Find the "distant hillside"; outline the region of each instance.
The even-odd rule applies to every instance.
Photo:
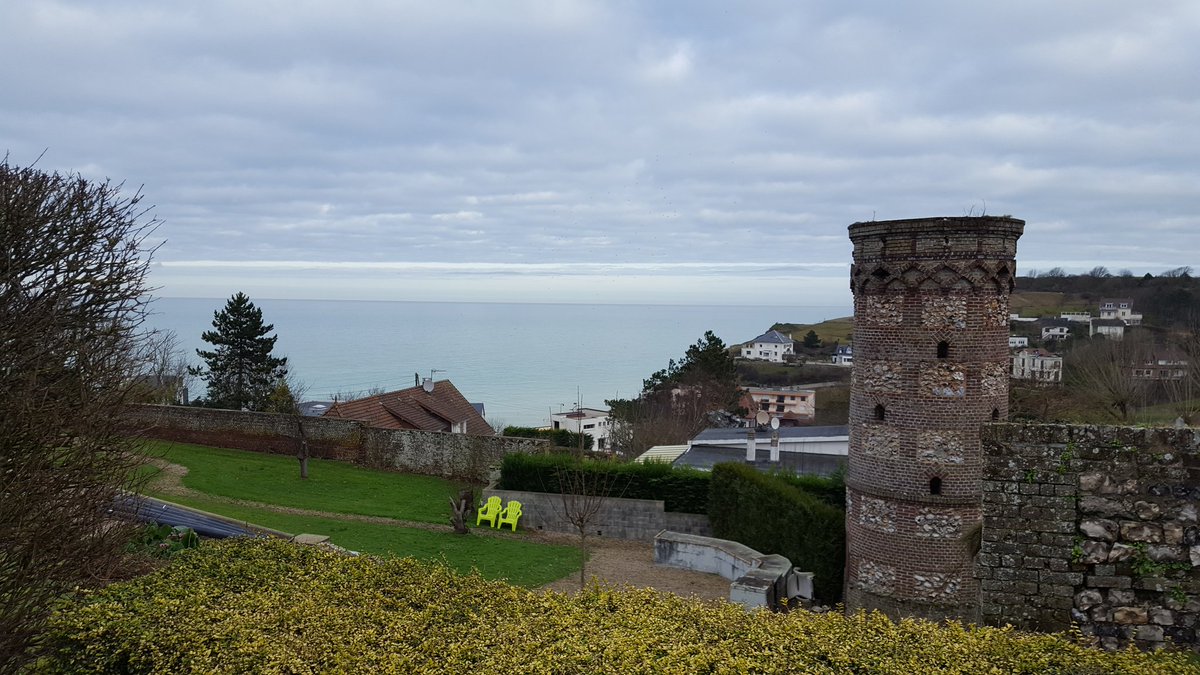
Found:
[[[850,342],[852,327],[852,317],[842,317],[828,320],[814,324],[777,323],[770,327],[786,335],[790,333],[794,341],[802,341],[809,330],[814,330],[826,346],[832,345],[835,341],[844,344]]]
[[[1016,291],[1010,296],[1010,311],[1025,316],[1055,316],[1068,311],[1088,311],[1097,316],[1099,301],[1108,298],[1127,298],[1133,301],[1134,309],[1144,315],[1146,324],[1164,328],[1187,328],[1190,321],[1200,319],[1200,280],[1191,277],[1189,268],[1181,268],[1156,276],[1102,276],[1107,273],[1080,275],[1051,274],[1016,278]],[[792,337],[799,342],[809,330],[814,330],[827,346],[836,342],[846,344],[852,341],[852,317],[842,317],[813,324],[777,323],[770,327]]]

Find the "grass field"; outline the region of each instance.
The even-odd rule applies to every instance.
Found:
[[[814,324],[777,323],[772,328],[786,335],[790,333],[795,340],[802,340],[809,330],[814,330],[825,345],[831,345],[836,341],[844,345],[850,343],[852,336],[852,317],[841,317]]]
[[[460,485],[440,478],[366,469],[344,462],[314,459],[309,460],[309,479],[300,480],[298,463],[293,457],[158,441],[146,441],[146,454],[188,467],[188,473],[182,480],[186,487],[211,495],[328,512],[374,516],[432,523],[446,523],[448,499],[457,493]]]
[[[328,535],[333,543],[345,548],[369,554],[406,556],[441,561],[462,573],[477,568],[483,576],[535,588],[578,571],[579,553],[571,547],[529,542],[523,532],[474,530],[469,536],[457,535],[447,529],[428,529],[359,520],[355,516],[375,516],[446,525],[449,517],[449,498],[458,488],[453,482],[429,477],[372,470],[338,462],[310,460],[310,481],[300,481],[295,459],[226,449],[155,441],[147,445],[148,455],[188,467],[183,484],[202,495],[183,496],[156,490],[152,481],[146,489],[146,494],[244,522],[294,534],[309,533]],[[319,515],[280,512],[268,506],[321,511]],[[233,499],[255,501],[267,506],[232,503]],[[145,474],[151,478],[158,470],[148,466]]]

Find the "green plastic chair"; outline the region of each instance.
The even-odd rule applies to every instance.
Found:
[[[522,513],[522,506],[519,501],[511,500],[504,508],[497,521],[496,527],[501,528],[507,524],[511,524],[512,531],[515,532],[517,528],[517,523]]]
[[[477,527],[482,521],[487,521],[491,527],[497,527],[496,519],[502,513],[501,498],[497,496],[488,497],[488,501],[477,510]]]

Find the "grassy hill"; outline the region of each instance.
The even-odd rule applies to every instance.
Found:
[[[851,317],[842,317],[828,320],[814,324],[777,323],[770,327],[786,335],[790,333],[794,340],[802,340],[805,334],[810,330],[814,330],[826,345],[838,342],[845,344],[851,340],[852,322]]]

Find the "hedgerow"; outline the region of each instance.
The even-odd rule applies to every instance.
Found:
[[[824,601],[835,602],[841,599],[845,549],[845,511],[828,503],[798,486],[792,478],[765,474],[745,465],[726,463],[713,467],[709,516],[714,536],[739,542],[761,552],[784,555],[797,568],[814,573],[814,592]]]
[[[505,456],[501,468],[499,489],[559,493],[562,489],[560,477],[564,470],[605,472],[613,475],[612,480],[576,481],[583,484],[609,486],[613,497],[662,500],[666,511],[702,514],[707,512],[709,497],[709,474],[699,470],[657,462],[641,463],[622,463],[607,461],[581,460],[569,454],[544,454],[538,455],[515,453]]]
[[[685,673],[708,672],[813,673],[1120,673],[1124,672],[1195,673],[1185,655],[1128,651],[1111,654],[1083,647],[1062,636],[1022,634],[1008,629],[977,628],[912,621],[893,623],[879,614],[832,614],[748,612],[725,602],[705,603],[651,590],[613,590],[594,586],[574,597],[531,591],[409,559],[352,558],[284,542],[243,540],[219,543],[182,553],[172,565],[150,576],[83,595],[54,615],[47,639],[52,654],[39,665],[44,672],[61,673],[305,673],[330,672],[413,673]]]

